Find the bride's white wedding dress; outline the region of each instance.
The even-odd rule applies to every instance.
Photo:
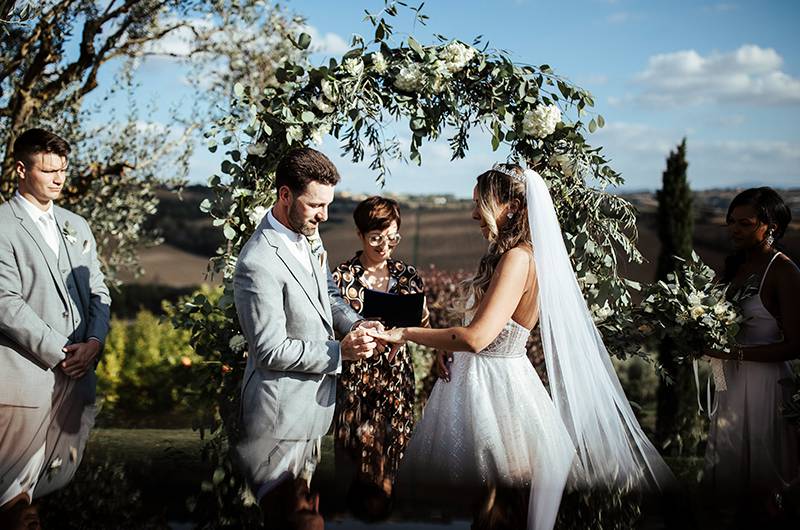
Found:
[[[400,467],[400,480],[410,484],[426,486],[427,492],[444,487],[443,494],[493,485],[513,487],[533,486],[538,494],[534,511],[545,527],[551,527],[555,520],[561,496],[576,454],[572,441],[548,393],[528,358],[526,346],[531,331],[510,319],[491,344],[478,353],[455,352],[450,367],[450,381],[438,380],[423,411],[423,417],[416,427]]]
[[[435,385],[407,449],[401,467],[401,475],[410,482],[460,488],[494,484],[506,486],[528,486],[539,471],[557,476],[560,468],[568,470],[575,456],[573,444],[544,386],[526,355],[526,343],[531,331],[510,319],[497,338],[479,353],[455,352],[450,367],[450,382],[439,379]],[[562,471],[563,479],[561,485],[562,490],[567,473]]]

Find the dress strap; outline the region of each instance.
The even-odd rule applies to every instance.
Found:
[[[758,292],[760,293],[763,286],[765,280],[773,262],[782,253],[778,250],[772,257],[763,275],[760,283]]]

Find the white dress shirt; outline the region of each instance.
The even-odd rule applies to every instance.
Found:
[[[58,228],[54,215],[54,210],[52,200],[50,203],[47,210],[43,211],[24,197],[17,191],[14,198],[31,219],[39,230],[43,238],[56,257],[58,258],[60,246],[60,236]]]
[[[287,246],[292,254],[310,275],[312,272],[312,268],[310,248],[305,236],[294,231],[288,228],[275,218],[271,208],[267,214],[270,223]]]

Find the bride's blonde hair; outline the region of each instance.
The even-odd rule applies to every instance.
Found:
[[[496,267],[504,253],[521,244],[531,245],[531,234],[528,221],[524,173],[522,168],[515,164],[496,164],[506,171],[517,174],[520,178],[514,178],[504,172],[490,169],[477,177],[477,208],[489,231],[489,247],[481,259],[475,276],[462,284],[462,297],[454,304],[454,309],[461,314],[474,310],[478,306],[490,283]],[[497,215],[514,200],[518,201],[519,209],[499,229],[496,222]]]

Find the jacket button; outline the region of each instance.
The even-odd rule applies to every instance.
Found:
[[[69,316],[69,315],[68,311],[64,311],[62,314],[62,315],[64,318],[68,318]]]

